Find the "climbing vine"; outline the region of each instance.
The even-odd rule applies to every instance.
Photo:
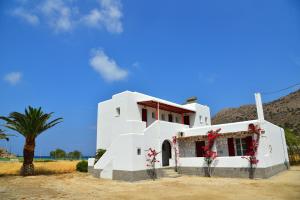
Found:
[[[158,177],[157,176],[155,165],[156,162],[159,162],[159,160],[157,160],[157,155],[160,153],[155,150],[156,149],[149,148],[146,155],[147,156],[146,159],[147,163],[146,166],[149,167],[148,173],[150,177],[154,180]]]
[[[207,145],[203,147],[204,153],[204,159],[206,163],[207,167],[207,173],[206,173],[208,177],[211,177],[212,171],[211,165],[213,161],[214,161],[217,156],[217,152],[213,151],[213,147],[216,139],[220,136],[222,135],[218,133],[222,130],[220,128],[215,131],[211,130],[210,130],[207,135],[208,140]]]
[[[178,145],[177,138],[176,136],[173,136],[172,139],[173,146],[175,154],[175,170],[177,173],[178,169],[179,155]]]
[[[255,125],[251,123],[251,124],[248,125],[248,132],[249,132],[255,135],[253,137],[251,142],[247,145],[249,145],[246,152],[246,155],[241,158],[243,158],[248,160],[250,165],[250,176],[249,176],[252,180],[254,177],[254,169],[257,164],[259,161],[257,158],[257,152],[259,144],[260,137],[263,130],[257,125]]]

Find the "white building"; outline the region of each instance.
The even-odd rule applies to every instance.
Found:
[[[166,175],[165,168],[175,168],[175,161],[177,161],[178,173],[182,174],[199,175],[205,175],[206,164],[203,152],[203,147],[207,142],[207,131],[221,129],[220,133],[222,136],[217,139],[213,148],[218,153],[218,157],[212,162],[213,176],[244,177],[249,177],[249,161],[243,157],[247,151],[249,143],[254,136],[249,132],[248,127],[250,123],[258,126],[263,129],[259,142],[256,157],[259,161],[255,167],[255,177],[267,178],[275,174],[288,168],[289,163],[284,131],[283,129],[269,122],[264,120],[262,106],[259,94],[256,94],[256,102],[258,114],[258,120],[216,125],[211,125],[211,121],[210,110],[208,106],[202,105],[192,100],[183,105],[178,104],[136,92],[126,91],[115,95],[111,99],[98,103],[97,142],[97,149],[106,149],[106,153],[94,164],[94,158],[89,159],[89,171],[98,177],[110,179],[131,181],[149,179],[149,167],[146,160],[148,150],[151,148],[159,152],[157,158],[159,162],[155,163],[156,170],[159,177]],[[172,142],[173,136],[177,136],[177,145],[175,146]],[[175,156],[175,148],[176,146],[179,152],[179,156]]]

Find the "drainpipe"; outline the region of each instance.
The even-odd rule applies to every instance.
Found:
[[[259,122],[263,122],[264,120],[263,105],[262,106],[261,94],[259,93],[255,93],[255,97],[256,105],[258,120]]]

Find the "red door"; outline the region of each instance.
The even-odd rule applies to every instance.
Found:
[[[196,141],[196,157],[204,157],[204,153],[205,141]]]
[[[233,138],[228,138],[227,143],[228,141],[228,150],[229,156],[235,156],[235,151]]]
[[[147,109],[142,109],[142,121],[146,122],[147,124]]]

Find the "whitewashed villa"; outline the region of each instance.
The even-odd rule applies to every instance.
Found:
[[[254,176],[258,178],[267,178],[289,168],[289,163],[284,129],[264,120],[263,110],[260,95],[255,93],[258,119],[234,123],[212,125],[209,106],[198,104],[195,99],[191,99],[183,105],[178,104],[136,92],[127,91],[114,95],[111,99],[98,103],[97,139],[97,149],[107,149],[106,153],[95,163],[93,158],[89,158],[89,172],[100,178],[130,181],[149,179],[149,167],[146,160],[149,148],[154,149],[158,152],[157,158],[159,162],[155,163],[157,177],[165,177],[173,173],[204,176],[206,165],[203,148],[207,143],[207,131],[220,129],[221,136],[214,143],[213,148],[217,154],[211,165],[213,176],[234,177],[249,177],[250,164],[246,154],[249,144],[255,136],[249,130],[249,123],[262,129],[256,154],[258,162],[255,166]],[[176,162],[178,168],[177,172],[173,171]],[[173,143],[174,135],[177,139],[177,143]]]

